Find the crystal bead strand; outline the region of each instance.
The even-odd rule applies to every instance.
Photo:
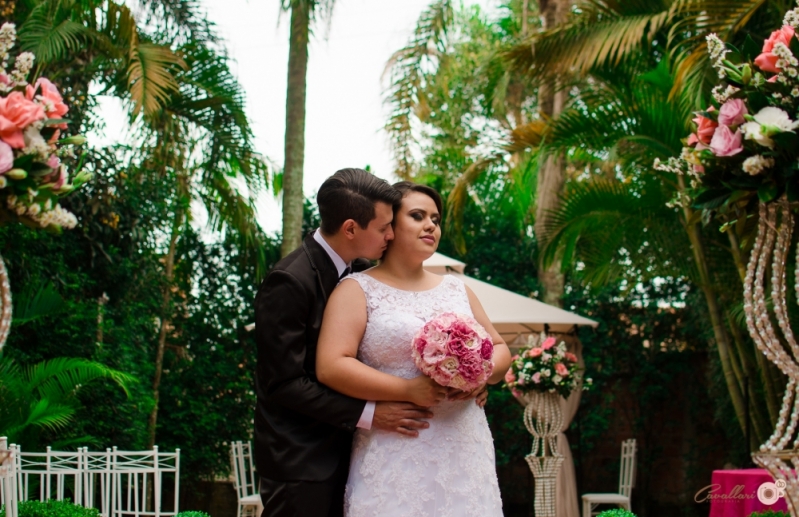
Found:
[[[0,351],[1,351],[9,334],[12,315],[12,308],[11,293],[7,270],[4,261],[0,255]]]
[[[753,291],[755,272],[758,265],[763,247],[764,236],[767,230],[765,211],[765,207],[761,203],[759,213],[758,227],[755,241],[747,268],[744,284],[744,309],[747,328],[758,349],[760,349],[765,355],[771,356],[755,323]]]
[[[782,208],[781,221],[779,229],[777,242],[774,252],[774,258],[772,268],[772,299],[775,313],[779,326],[783,333],[793,355],[794,360],[799,358],[799,349],[791,328],[787,309],[786,294],[786,271],[787,254],[793,229],[793,220],[787,200],[783,199],[780,204]]]

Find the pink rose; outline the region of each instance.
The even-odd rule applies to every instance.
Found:
[[[512,358],[512,361],[517,361],[515,360],[519,359],[519,354],[515,354]]]
[[[716,156],[722,157],[735,155],[743,150],[742,141],[742,133],[737,129],[734,134],[727,126],[721,125],[716,130],[710,144],[710,148]]]
[[[574,354],[569,352],[565,352],[564,357],[569,361],[575,363],[577,362],[577,358]]]
[[[7,85],[11,85],[11,81],[8,75],[6,74],[0,74],[0,83]]]
[[[782,43],[790,48],[790,42],[796,33],[793,28],[786,25],[780,29],[771,33],[770,37],[764,42],[762,52],[754,61],[755,65],[765,72],[777,73],[782,70],[777,66],[777,62],[780,58],[773,53],[774,46],[778,43]]]
[[[489,338],[483,341],[481,348],[481,355],[484,360],[489,360],[493,357],[494,347],[492,342]]]
[[[458,371],[465,380],[470,384],[478,384],[485,372],[483,368],[483,361],[473,355],[468,355],[461,358],[460,364],[458,368]]]
[[[744,117],[748,112],[745,103],[740,99],[730,99],[721,106],[718,118],[719,124],[730,126],[737,126],[743,124],[745,120]]]
[[[568,376],[569,374],[568,368],[562,363],[558,363],[555,365],[555,369],[556,373],[562,377]]]
[[[511,367],[506,373],[504,379],[507,384],[510,384],[516,381],[516,377]]]
[[[709,144],[718,125],[716,121],[698,114],[693,120],[697,125],[696,139],[700,142],[705,144]],[[710,112],[716,110],[712,106],[706,111]]]
[[[48,160],[47,163],[48,167],[55,169],[60,165],[60,159],[55,155],[51,155]]]
[[[531,349],[526,353],[527,357],[532,358],[538,357],[542,355],[543,351],[543,349],[539,347],[536,347]]]
[[[532,377],[532,381],[536,384],[539,384],[541,379],[541,375],[540,372],[536,372]]]
[[[12,149],[9,145],[2,141],[0,141],[0,176],[4,173],[13,168],[14,158],[14,154]]]
[[[6,98],[0,98],[0,138],[13,148],[23,148],[25,144],[22,131],[32,123],[46,118],[43,108],[37,104],[28,100],[21,92],[15,91],[9,94]]]
[[[544,350],[548,350],[553,347],[556,343],[556,339],[553,337],[548,337],[543,343],[541,347]]]
[[[60,190],[65,184],[67,179],[66,168],[62,165],[56,170],[56,178],[55,182],[53,186],[53,190],[56,191]]]

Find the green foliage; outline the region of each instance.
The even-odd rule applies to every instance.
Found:
[[[755,512],[751,513],[748,517],[790,517],[790,514],[786,512],[780,511],[767,510],[762,512]]]
[[[66,427],[72,422],[79,406],[77,393],[81,387],[101,378],[111,379],[128,393],[128,385],[136,380],[131,376],[98,363],[78,358],[56,358],[40,362],[23,369],[13,360],[0,355],[0,398],[4,401],[0,408],[0,436],[7,436],[12,443],[20,444],[25,450],[39,448],[38,438],[42,430],[56,432]]]
[[[177,514],[176,517],[210,517],[209,515],[203,512],[197,511],[185,511]]]
[[[623,509],[613,509],[611,510],[603,511],[596,517],[637,517],[633,513],[627,510]]]
[[[43,502],[39,501],[20,501],[18,504],[18,517],[100,517],[99,509],[94,508],[86,508],[82,506],[76,505],[67,500],[60,501],[54,500],[48,500]],[[0,508],[0,514],[4,515],[2,506]]]

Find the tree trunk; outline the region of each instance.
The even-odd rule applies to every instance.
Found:
[[[534,229],[539,243],[545,238],[551,211],[557,208],[565,182],[564,168],[562,156],[547,156],[538,173],[537,184],[537,199]],[[543,302],[561,307],[564,290],[564,278],[559,261],[554,261],[547,269],[539,268],[538,276],[543,290]],[[562,112],[565,101],[565,93],[557,88],[557,84],[555,80],[540,85],[538,99],[539,111],[544,118],[556,117]],[[539,0],[540,12],[544,21],[544,30],[550,29],[565,21],[570,4],[570,0]]]
[[[169,247],[165,260],[165,285],[162,299],[160,327],[157,345],[154,376],[153,381],[153,394],[154,404],[148,420],[148,449],[152,449],[155,444],[161,379],[163,370],[163,362],[167,333],[171,324],[171,313],[170,309],[177,241],[178,241],[183,222],[185,212],[182,206],[177,207],[173,224]]]
[[[308,2],[292,2],[286,104],[285,155],[283,177],[283,233],[281,249],[281,255],[285,256],[301,245],[301,236],[304,197],[303,192],[304,145],[305,129],[306,78],[308,58],[309,26],[309,10]]]
[[[745,406],[741,386],[743,386],[743,379],[737,378],[733,369],[731,353],[731,341],[725,325],[722,311],[718,301],[718,297],[712,284],[704,246],[698,224],[694,223],[685,225],[691,245],[699,277],[699,283],[705,297],[725,380],[735,412],[742,430],[745,431]],[[690,207],[683,207],[683,213],[686,223],[692,219],[693,211]],[[685,191],[684,177],[678,177],[680,191]]]

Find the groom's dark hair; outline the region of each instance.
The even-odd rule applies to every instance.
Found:
[[[362,228],[366,228],[371,220],[376,216],[375,203],[383,202],[395,207],[401,202],[402,195],[387,182],[362,169],[352,168],[346,168],[338,171],[325,181],[320,188],[317,195],[317,201],[321,222],[321,230],[324,234],[331,235],[335,234],[346,220],[352,219]]]

